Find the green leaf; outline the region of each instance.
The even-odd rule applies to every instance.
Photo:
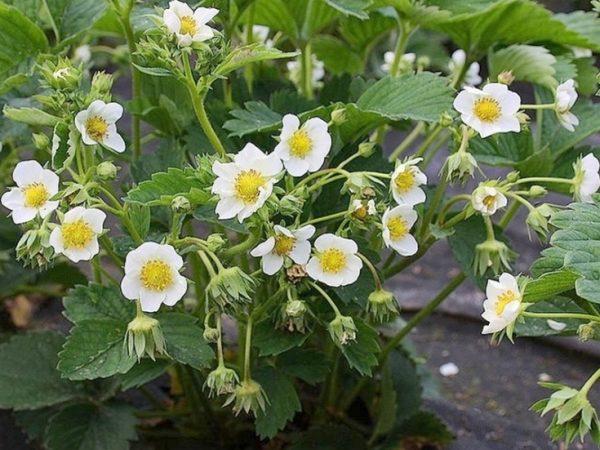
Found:
[[[92,319],[79,322],[72,330],[59,356],[58,368],[64,376],[72,380],[80,380],[104,378],[120,373],[126,373],[133,367],[136,361],[128,356],[124,347],[124,341],[127,324],[119,320],[109,319]]]
[[[410,417],[394,430],[388,440],[393,445],[390,447],[383,447],[387,449],[392,448],[399,440],[409,442],[420,442],[424,441],[433,446],[440,448],[445,448],[455,438],[446,425],[433,413],[426,411],[419,411]]]
[[[46,433],[45,445],[50,450],[129,450],[131,441],[135,441],[137,437],[135,428],[137,421],[134,408],[118,401],[105,404],[79,403],[67,407],[50,419]]]
[[[177,196],[186,196],[192,205],[198,205],[208,202],[212,195],[207,191],[208,186],[204,182],[197,177],[195,171],[191,169],[168,168],[167,172],[162,172],[153,174],[151,180],[144,181],[130,191],[125,199],[128,202],[136,203],[148,206],[169,206],[172,200]]]
[[[531,82],[551,88],[555,88],[558,84],[554,76],[555,74],[554,64],[556,63],[556,58],[544,47],[528,45],[512,45],[491,54],[488,59],[488,63],[490,72],[490,78],[495,80],[502,71],[511,71],[516,80]]]
[[[14,411],[14,415],[15,421],[20,428],[24,430],[27,436],[30,441],[37,440],[43,441],[49,420],[58,412],[58,407],[47,407],[33,410]]]
[[[248,45],[237,47],[231,51],[221,63],[214,70],[213,74],[217,77],[221,77],[226,75],[233,71],[255,62],[278,59],[292,58],[298,55],[296,52],[285,53],[275,48],[268,47],[261,43],[253,43]]]
[[[498,134],[482,140],[478,135],[469,141],[469,150],[476,158],[478,162],[494,166],[503,166],[514,167],[520,162],[524,161],[534,153],[534,144],[532,136],[530,132],[522,132],[520,133],[508,133]]]
[[[397,399],[396,418],[396,423],[401,423],[418,411],[421,405],[422,387],[421,380],[416,368],[415,363],[399,350],[395,350],[390,353],[387,364],[391,374],[393,384]]]
[[[76,397],[81,394],[77,384],[62,379],[56,368],[58,359],[57,354],[64,342],[64,337],[56,332],[36,332],[13,336],[10,340],[0,346],[0,407],[18,410],[35,409],[60,403]]]
[[[368,302],[368,296],[376,289],[373,277],[370,271],[365,267],[360,273],[357,281],[350,285],[337,287],[331,290],[335,295],[346,304],[354,304],[365,309]]]
[[[289,375],[300,379],[309,384],[314,385],[323,381],[331,369],[324,354],[315,350],[306,348],[294,348],[279,355],[277,359],[277,367]]]
[[[284,32],[287,36],[294,38],[298,37],[298,28],[293,16],[286,4],[283,0],[256,0],[253,4],[255,17],[254,18],[256,24],[264,25],[273,30]]]
[[[5,106],[2,113],[9,119],[14,121],[36,126],[54,126],[59,122],[59,118],[36,108],[27,107],[19,108]]]
[[[360,97],[357,103],[358,108],[364,111],[376,113],[388,119],[395,121],[406,119],[430,122],[437,122],[442,114],[452,109],[453,94],[446,79],[430,72],[424,72],[417,74],[408,74],[397,77],[387,77],[374,84]]]
[[[581,46],[595,50],[596,52],[600,51],[600,20],[597,14],[592,12],[576,11],[568,14],[556,14],[554,18],[565,24],[568,29],[576,32],[580,36],[586,40],[586,45],[581,45]]]
[[[199,370],[209,367],[214,359],[215,355],[212,349],[204,339],[202,327],[198,323],[198,319],[188,314],[172,312],[158,313],[154,317],[159,321],[167,346],[167,351],[170,356],[177,361]]]
[[[546,273],[540,277],[527,283],[523,295],[523,301],[527,303],[532,303],[554,298],[559,295],[574,289],[576,281],[580,276],[570,270],[564,269]]]
[[[285,329],[276,328],[274,323],[267,319],[257,324],[254,329],[252,345],[259,349],[260,356],[278,355],[291,349],[302,345],[308,337],[309,333],[290,332]]]
[[[356,431],[339,424],[329,423],[331,424],[322,425],[311,428],[307,431],[299,435],[297,440],[288,448],[291,450],[367,450],[368,446],[366,441],[362,435]]]
[[[301,404],[293,384],[289,378],[282,372],[272,367],[262,367],[255,371],[253,376],[261,385],[267,395],[269,401],[264,412],[258,412],[255,422],[256,432],[261,439],[270,439],[274,437],[278,431],[283,429],[287,423],[293,419],[296,413],[301,410]]]
[[[474,270],[475,252],[475,247],[487,239],[484,221],[481,216],[477,215],[461,222],[454,227],[455,232],[448,237],[448,243],[456,260],[463,271],[467,275],[482,289],[483,289],[487,282],[486,278],[476,275]]]
[[[18,73],[5,79],[3,82],[0,82],[0,95],[3,95],[20,86],[26,83],[30,79],[26,75],[22,73]]]
[[[312,49],[317,58],[324,63],[328,71],[335,75],[338,75],[343,73],[358,74],[363,71],[363,61],[359,54],[355,53],[346,43],[332,36],[318,36],[312,40]]]
[[[377,414],[373,436],[379,436],[387,434],[393,427],[396,423],[397,401],[398,394],[394,388],[393,380],[389,365],[386,365],[383,371],[381,383],[381,387],[379,404],[377,410]]]
[[[356,369],[362,376],[371,376],[373,367],[377,365],[378,361],[377,355],[380,351],[378,339],[377,331],[358,318],[353,318],[357,329],[356,340],[350,342],[340,348],[350,367]]]
[[[149,75],[155,77],[172,77],[173,73],[165,68],[157,67],[147,67],[139,65],[135,63],[132,63],[135,68],[139,71],[144,74]]]
[[[122,390],[128,390],[128,389],[140,387],[164,374],[167,369],[171,366],[171,362],[167,360],[158,360],[154,361],[148,358],[143,359],[125,374],[121,376],[121,386]]]
[[[0,82],[12,74],[10,72],[30,57],[34,56],[48,47],[48,42],[45,35],[41,29],[16,8],[0,2]]]
[[[53,148],[52,159],[52,168],[56,170],[60,170],[64,167],[65,163],[69,157],[70,149],[69,140],[70,130],[68,125],[64,122],[60,122],[55,125],[53,136],[53,140],[58,140],[58,144],[56,149]]]
[[[556,321],[565,325],[564,329],[560,330],[556,330],[550,327],[547,319],[526,317],[523,321],[516,322],[515,333],[519,336],[529,336],[533,337],[559,335],[575,335],[579,327],[583,322],[579,319],[556,319]],[[530,306],[527,310],[528,312],[549,313],[587,313],[571,300],[563,297],[556,297],[551,300],[540,302]]]
[[[245,224],[241,223],[235,219],[231,219],[223,220],[219,219],[215,211],[215,205],[203,205],[195,209],[193,214],[194,218],[202,222],[214,225],[218,225],[238,233],[247,234],[248,230]]]
[[[80,285],[71,290],[63,300],[65,310],[64,314],[67,319],[76,324],[86,320],[97,319],[107,319],[114,320],[126,324],[135,317],[135,303],[124,298],[117,286],[104,286],[92,283],[86,286]]]
[[[372,11],[368,20],[362,20],[355,17],[346,17],[340,21],[339,32],[347,43],[357,52],[362,55],[365,55],[379,39],[391,30],[395,28],[397,23],[394,18],[376,11]]]
[[[352,16],[356,17],[360,19],[367,19],[369,16],[365,10],[372,4],[372,0],[325,0],[327,4],[334,8],[342,13],[347,16]]]
[[[281,123],[282,115],[273,111],[265,104],[259,101],[251,101],[244,104],[245,109],[238,109],[234,110],[230,113],[235,119],[228,120],[222,127],[231,132],[230,136],[242,137],[248,134],[270,131],[273,127]]]
[[[100,2],[96,0],[46,0],[47,5],[53,21],[57,28],[61,40],[66,40],[73,37],[81,32],[89,30],[102,16],[106,9],[106,2]]]

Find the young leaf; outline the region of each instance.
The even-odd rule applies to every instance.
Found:
[[[198,319],[190,315],[174,312],[156,313],[155,318],[159,321],[167,346],[167,352],[173,359],[183,364],[187,364],[199,370],[209,367],[214,358],[214,353],[212,349],[205,341],[203,335],[203,330],[198,323]]]
[[[124,201],[150,206],[169,206],[172,200],[177,196],[185,196],[194,205],[206,203],[211,198],[211,194],[207,190],[207,186],[200,180],[196,177],[193,169],[187,169],[169,168],[166,172],[162,172],[153,174],[151,180],[144,181],[130,191]]]
[[[27,107],[19,108],[5,106],[2,113],[10,120],[36,126],[54,126],[58,123],[60,119],[41,110],[36,108]],[[3,6],[0,2],[0,8]]]
[[[273,111],[265,104],[259,101],[251,101],[244,104],[245,109],[240,109],[234,110],[230,113],[235,119],[228,120],[222,127],[231,132],[230,136],[242,137],[249,134],[270,130],[274,127],[281,123],[282,115]]]
[[[66,401],[81,395],[79,385],[61,378],[56,366],[58,359],[57,354],[60,350],[64,342],[64,337],[56,332],[46,331],[13,336],[10,340],[0,346],[0,407],[18,410],[41,408]]]
[[[78,403],[68,406],[50,419],[46,433],[45,445],[50,450],[128,450],[130,446],[129,442],[137,439],[135,427],[137,422],[133,408],[126,404],[114,401],[106,404]]]
[[[434,122],[438,121],[441,114],[452,110],[452,103],[453,99],[452,90],[444,78],[429,72],[425,72],[417,74],[409,74],[396,77],[387,77],[374,84],[360,97],[357,103],[358,108],[364,111],[376,113],[390,120],[395,121],[407,119]]]
[[[312,48],[318,59],[324,63],[326,68],[334,75],[338,75],[343,73],[358,74],[363,71],[363,62],[359,54],[352,51],[345,42],[331,36],[318,36],[312,40]]]
[[[282,372],[272,367],[262,367],[255,371],[253,375],[263,388],[269,401],[264,412],[259,412],[256,418],[255,425],[257,434],[263,439],[269,439],[274,437],[278,431],[284,428],[288,421],[292,420],[296,412],[301,411],[301,404],[293,384],[289,378]]]
[[[360,319],[353,318],[357,329],[356,336],[356,340],[352,341],[341,347],[342,354],[344,355],[350,367],[355,369],[363,376],[372,376],[372,368],[378,363],[377,355],[380,350],[376,331]]]
[[[121,321],[110,319],[92,319],[82,321],[76,324],[59,355],[58,369],[62,372],[64,376],[72,380],[80,380],[104,378],[120,373],[127,373],[135,364],[135,359],[128,356],[124,347],[124,341],[127,324]]]
[[[261,43],[254,43],[245,46],[237,47],[231,51],[220,65],[214,69],[214,76],[221,77],[248,64],[260,61],[290,58],[297,56],[296,52],[285,53],[275,48],[270,48]]]
[[[123,298],[118,288],[114,286],[104,286],[93,283],[86,286],[80,285],[74,288],[64,297],[63,302],[65,310],[64,314],[68,320],[76,324],[85,320],[98,319],[111,319],[126,324],[135,317],[135,306],[134,302]]]
[[[46,0],[49,12],[51,16],[60,40],[65,40],[72,37],[81,32],[88,30],[99,20],[106,10],[106,3],[95,0]]]

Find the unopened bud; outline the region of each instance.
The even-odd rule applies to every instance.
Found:
[[[524,112],[521,111],[517,113],[517,119],[518,119],[520,124],[523,125],[529,125],[527,124],[531,121],[530,117]]]
[[[542,186],[538,185],[534,185],[530,187],[529,192],[529,196],[534,197],[539,197],[543,196],[547,194],[547,189]]]
[[[116,178],[118,169],[112,162],[108,161],[104,161],[97,166],[96,172],[99,178],[103,180],[112,180]]]
[[[371,293],[368,298],[367,309],[373,318],[378,322],[383,322],[398,314],[397,303],[393,294],[390,292],[382,289],[378,289]]]
[[[506,175],[506,181],[510,182],[511,183],[515,182],[519,179],[520,175],[521,174],[517,171],[512,171]]]
[[[224,246],[226,242],[224,237],[221,234],[216,233],[209,235],[206,239],[206,244],[209,251],[215,252],[219,250]]]
[[[578,336],[581,341],[584,342],[594,339],[600,338],[600,328],[597,322],[591,322],[584,324],[580,325],[578,329]]]
[[[47,150],[50,144],[50,140],[49,139],[45,134],[41,133],[33,133],[32,136],[34,145],[36,149],[44,151]]]
[[[331,114],[331,120],[334,124],[339,126],[346,122],[347,118],[346,112],[345,108],[339,108],[334,110]]]
[[[499,74],[497,78],[498,82],[506,85],[510,85],[515,79],[514,75],[513,75],[512,71],[504,71]]]
[[[428,56],[424,55],[425,56],[420,56],[418,57],[416,62],[417,66],[419,69],[423,69],[429,67],[431,63],[431,59]]]
[[[204,339],[209,343],[213,343],[217,342],[220,337],[219,329],[208,326],[204,329],[203,335]]]
[[[191,204],[188,198],[180,195],[173,198],[171,202],[171,209],[176,213],[185,214],[191,211]]]
[[[376,146],[376,144],[372,142],[364,142],[360,144],[359,143],[358,152],[363,158],[367,158],[371,156],[375,152]]]
[[[453,122],[453,118],[449,113],[445,112],[440,116],[439,122],[440,126],[445,128],[451,126]]]
[[[92,92],[96,93],[100,96],[104,95],[109,94],[112,88],[113,80],[113,76],[104,72],[105,71],[101,71],[95,73],[92,80],[91,88]]]

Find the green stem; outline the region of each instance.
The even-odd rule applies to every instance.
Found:
[[[540,110],[549,109],[553,109],[555,108],[555,104],[553,103],[551,104],[521,104],[521,109]]]
[[[218,154],[222,157],[226,157],[226,150],[214,130],[206,112],[204,104],[204,98],[205,94],[200,95],[190,66],[189,55],[184,55],[183,61],[188,91],[190,95],[196,117],[201,127],[209,141]]]
[[[251,232],[245,240],[223,251],[223,255],[227,258],[230,258],[234,256],[248,251],[258,243],[259,237],[259,233],[255,231],[256,232]]]
[[[394,59],[390,68],[390,75],[394,77],[398,75],[399,67],[401,59],[405,52],[409,37],[412,31],[406,22],[399,21],[398,37],[394,52]]]
[[[310,43],[306,43],[302,49],[301,60],[301,73],[302,91],[305,97],[309,99],[313,99],[314,95],[312,83],[312,60],[311,47]]]
[[[539,182],[552,183],[573,184],[576,182],[572,179],[567,179],[555,177],[530,177],[526,178],[523,178],[516,181],[511,184],[534,183],[541,183]]]
[[[349,211],[340,211],[342,212],[335,213],[310,220],[303,223],[300,227],[325,221],[330,220],[341,218],[347,215]]]
[[[600,379],[600,369],[598,369],[586,382],[579,391],[585,395],[586,395],[598,379]]]
[[[541,313],[525,311],[521,315],[525,317],[537,318],[554,319],[574,319],[591,321],[600,322],[600,317],[592,315],[580,313]]]
[[[500,228],[505,229],[512,220],[520,208],[521,204],[517,201],[513,201],[500,220],[498,224]]]
[[[414,155],[416,157],[422,157],[443,129],[438,123],[434,128],[420,146],[417,150]]]
[[[336,304],[333,301],[329,295],[319,286],[314,282],[310,281],[309,284],[316,290],[320,293],[322,297],[326,299],[326,300],[329,304],[334,312],[335,316],[337,317],[342,315]]]
[[[369,259],[361,253],[357,253],[357,256],[363,261],[370,271],[374,279],[377,291],[382,289],[382,283],[376,269]]]
[[[245,341],[244,364],[244,372],[243,376],[245,381],[249,381],[251,378],[251,343],[252,335],[253,321],[252,314],[249,314],[248,317],[246,327]]]
[[[425,236],[435,213],[439,205],[443,198],[448,182],[446,174],[448,170],[444,167],[440,176],[440,180],[433,197],[431,201],[424,217],[419,231],[419,235],[422,240]]]

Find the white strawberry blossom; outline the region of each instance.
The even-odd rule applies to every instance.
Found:
[[[571,112],[571,109],[574,105],[578,97],[577,92],[575,88],[573,79],[569,79],[557,87],[555,94],[555,106],[557,117],[561,125],[566,129],[572,132],[576,129],[574,128],[579,125],[579,120],[576,115]]]
[[[403,256],[410,256],[415,254],[418,249],[418,245],[416,239],[410,234],[410,230],[417,220],[417,214],[410,205],[400,205],[391,209],[387,209],[383,215],[382,219],[383,229],[382,236],[387,247],[391,248]]]
[[[297,230],[292,231],[276,224],[274,228],[275,233],[251,251],[251,255],[255,257],[261,257],[261,266],[264,273],[268,275],[273,275],[283,267],[286,257],[289,257],[294,263],[302,265],[306,264],[310,256],[311,248],[309,240],[315,233],[315,227],[311,225],[304,226]]]
[[[492,280],[488,281],[486,289],[486,299],[483,304],[484,311],[482,316],[489,324],[483,327],[482,333],[485,334],[500,332],[514,323],[519,315],[521,308],[522,296],[516,278],[509,273],[504,273],[500,276],[498,281]]]
[[[310,277],[327,285],[335,287],[348,285],[354,283],[358,278],[364,262],[357,256],[358,248],[357,244],[351,239],[343,238],[330,233],[321,235],[317,238],[314,244],[315,252],[306,265],[306,271]]]
[[[76,263],[83,260],[85,261],[90,260],[99,252],[98,237],[102,231],[104,222],[106,218],[106,214],[101,210],[94,208],[87,209],[79,206],[72,209],[65,214],[61,224],[52,230],[49,241],[57,254],[62,254],[72,261]]]
[[[393,197],[398,204],[416,205],[424,202],[426,198],[425,192],[419,186],[427,184],[427,177],[416,165],[423,159],[419,158],[415,158],[398,164],[392,174],[390,186]]]
[[[175,0],[169,3],[169,8],[165,9],[163,16],[163,21],[169,32],[176,35],[179,46],[183,47],[187,47],[196,42],[202,42],[212,38],[214,35],[214,30],[206,24],[219,13],[219,9],[201,7],[193,10],[185,3]]]
[[[480,186],[474,190],[471,196],[471,202],[474,209],[484,215],[489,216],[493,215],[497,210],[506,206],[507,204],[507,198],[501,191],[494,187],[488,186]]]
[[[116,127],[116,121],[120,119],[123,113],[123,107],[117,103],[106,103],[101,100],[96,100],[91,103],[87,109],[79,112],[75,118],[75,124],[77,129],[80,133],[84,144],[89,145],[100,144],[119,153],[124,152],[126,147],[123,139],[118,133]]]

